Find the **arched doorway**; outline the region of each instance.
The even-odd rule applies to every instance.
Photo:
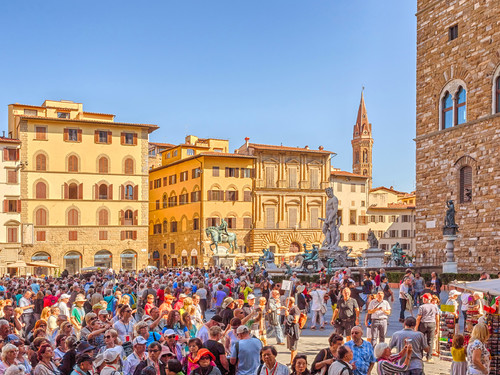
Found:
[[[31,261],[34,262],[41,262],[39,261],[51,262],[51,255],[45,252],[37,252],[31,257]],[[49,270],[48,267],[41,267],[35,266],[34,269],[34,274],[38,276],[43,275],[48,275]]]
[[[157,267],[158,268],[160,268],[160,255],[158,251],[154,251],[153,254],[153,265]]]
[[[301,247],[299,246],[301,245],[296,242],[292,242],[290,245],[289,252],[293,253],[297,253],[300,252]]]
[[[137,266],[137,254],[135,251],[131,250],[126,250],[122,252],[120,256],[121,260],[121,269],[126,270],[136,270]]]
[[[183,266],[187,266],[188,264],[188,254],[186,250],[182,250],[181,255],[181,265]]]
[[[171,264],[172,262],[172,267],[177,267],[178,265],[177,255],[172,255]]]
[[[167,256],[165,253],[163,256],[163,267],[167,268],[168,266],[168,261]]]
[[[198,253],[196,249],[192,249],[191,254],[191,266],[197,266],[198,264]]]
[[[110,251],[106,250],[102,250],[97,252],[94,256],[94,266],[97,267],[101,268],[106,269],[112,268],[112,255]]]
[[[81,268],[81,261],[82,257],[80,253],[75,251],[70,251],[64,255],[64,267],[68,272],[70,274],[75,274],[79,272]]]

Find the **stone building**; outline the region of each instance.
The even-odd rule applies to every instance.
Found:
[[[500,204],[500,67],[500,2],[492,0],[472,1],[417,0],[417,68],[416,141],[417,263],[425,265],[441,265],[445,260],[445,243],[442,232],[447,200],[451,199],[455,201],[456,219],[460,231],[454,247],[459,270],[470,272],[485,270],[497,272],[500,268],[500,214],[498,208]]]
[[[13,104],[9,105],[9,136],[21,140],[20,162],[25,166],[20,171],[22,239],[25,261],[48,261],[72,273],[79,271],[82,267],[95,266],[103,268],[126,269],[138,269],[147,266],[148,222],[148,134],[158,127],[154,125],[114,122],[114,115],[84,111],[81,103],[47,100],[40,106]],[[37,268],[36,273],[47,274],[48,270],[44,268]]]
[[[162,152],[168,148],[174,147],[174,145],[173,144],[165,143],[153,142],[149,142],[148,157],[148,164],[149,168],[147,169],[150,169],[158,167],[162,165]]]
[[[321,218],[325,218],[326,187],[330,186],[330,158],[333,153],[325,150],[321,146],[315,150],[307,146],[303,148],[249,143],[249,138],[245,138],[246,143],[236,150],[239,155],[249,155],[254,157],[255,178],[253,182],[253,224],[250,236],[250,246],[253,252],[259,252],[264,248],[268,248],[277,255],[277,261],[288,260],[303,251],[302,244],[306,244],[309,249],[314,245],[320,245],[323,238]]]
[[[227,230],[237,235],[237,255],[244,257],[250,246],[249,234],[252,223],[252,185],[254,157],[227,152],[229,145],[227,140],[213,139],[204,139],[193,136],[187,136],[184,144],[177,145],[166,149],[161,153],[163,165],[150,170],[149,211],[149,251],[151,255],[150,263],[158,267],[177,266],[200,266],[212,264],[211,259],[215,253],[208,248],[211,242],[204,230],[208,227],[219,226],[224,218],[228,225]],[[230,247],[225,243],[219,246],[219,255],[225,255]]]
[[[372,151],[373,147],[372,124],[368,122],[368,117],[364,99],[364,95],[362,91],[356,122],[353,128],[353,138],[351,142],[353,151],[353,173],[360,175],[367,176],[369,180],[367,181],[370,189],[372,185]]]
[[[19,177],[19,170],[26,166],[20,163],[20,140],[0,136],[0,199],[2,206],[0,213],[0,274],[11,273],[16,273],[17,270],[8,269],[9,265],[18,261],[21,254],[21,235],[22,231],[21,222],[21,199]]]

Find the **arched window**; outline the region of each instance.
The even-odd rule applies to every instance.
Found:
[[[448,92],[447,92],[442,100],[442,129],[444,129],[449,128],[453,126],[453,100],[452,95]]]
[[[460,170],[460,203],[472,202],[472,168],[469,166],[463,166]]]
[[[464,88],[463,87],[459,87],[459,89],[456,95],[456,106],[455,104],[456,111],[455,109],[456,118],[455,122],[457,125],[462,124],[466,122],[466,92]]]
[[[355,154],[355,164],[358,164],[360,160],[360,156],[359,151],[356,151]]]
[[[162,198],[162,206],[163,208],[167,208],[168,203],[168,199],[166,194],[164,194]]]
[[[39,171],[46,171],[46,157],[44,154],[40,154],[36,156],[36,170]]]
[[[104,157],[99,158],[99,163],[98,161],[99,167],[99,173],[102,173],[107,174],[109,171],[108,159],[107,158],[103,156]]]
[[[127,174],[134,174],[134,163],[133,159],[129,158],[127,158],[124,163],[124,173]]]
[[[37,183],[35,189],[35,197],[38,199],[46,199],[47,197],[47,187],[45,183],[41,181]]]
[[[163,223],[163,233],[167,233],[168,229],[168,224],[167,220],[164,220]]]
[[[77,156],[73,155],[70,155],[68,159],[68,171],[71,172],[78,172],[78,160]]]
[[[104,184],[99,185],[98,191],[98,195],[99,199],[108,199],[108,187],[107,185],[103,183]]]
[[[366,176],[368,175],[368,172],[365,168],[363,171],[363,175]]]
[[[40,208],[36,210],[35,215],[35,225],[39,226],[43,226],[47,225],[47,210],[43,208]]]
[[[79,214],[77,210],[73,208],[68,211],[68,225],[71,226],[75,226],[79,225]]]
[[[500,113],[500,76],[496,78],[495,85],[495,113]]]
[[[133,225],[133,211],[131,210],[126,210],[124,214],[124,225]]]
[[[133,200],[134,198],[134,189],[132,185],[126,185],[125,188],[125,199],[129,200]]]
[[[75,183],[70,183],[68,187],[68,199],[78,199],[78,185]]]
[[[105,209],[101,209],[98,213],[98,225],[103,226],[107,226],[109,217],[108,216],[108,211]]]

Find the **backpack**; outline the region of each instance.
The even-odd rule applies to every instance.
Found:
[[[299,318],[298,324],[300,329],[303,329],[307,322],[307,316],[306,314],[301,312]]]

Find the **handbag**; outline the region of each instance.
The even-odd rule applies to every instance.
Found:
[[[322,315],[325,315],[327,311],[327,309],[326,304],[322,304],[320,308],[320,311]]]

